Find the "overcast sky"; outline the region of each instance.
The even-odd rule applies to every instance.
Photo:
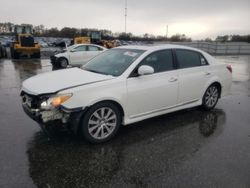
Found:
[[[250,0],[176,0],[172,1],[164,0],[128,0],[127,31],[137,35],[148,33],[156,35],[166,35],[166,24],[169,28],[169,36],[177,33],[184,34],[195,39],[199,39],[207,37],[214,37],[218,35],[227,34],[250,34]],[[108,29],[114,32],[124,32],[124,14],[125,0],[0,0],[0,22],[29,23],[36,25],[42,24],[49,28],[54,27],[61,28],[65,26],[80,28],[86,27],[89,28]]]

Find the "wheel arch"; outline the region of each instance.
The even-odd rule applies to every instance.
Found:
[[[206,91],[210,86],[215,85],[219,88],[219,99],[221,97],[222,89],[222,84],[217,80],[215,81],[209,82],[211,83],[207,85],[204,92],[204,95]]]
[[[210,86],[214,84],[218,86],[220,91],[219,99],[221,96],[223,86],[222,81],[218,76],[213,76],[212,78],[208,80],[204,86],[203,90],[203,94],[202,96],[204,95],[206,91]]]
[[[210,83],[210,87],[212,85],[216,85],[218,87],[219,91],[219,99],[221,97],[222,87],[221,83],[217,81],[215,83],[214,81],[211,85]]]
[[[68,65],[69,63],[69,59],[68,58],[64,56],[60,56],[59,58],[58,56],[58,60],[63,59],[67,60]]]
[[[103,99],[105,100],[98,101],[94,103],[92,103],[92,104],[88,106],[88,108],[92,108],[91,107],[100,103],[107,103],[105,102],[110,103],[111,103],[117,106],[120,112],[121,112],[122,118],[123,119],[125,114],[124,111],[124,110],[121,104],[115,100],[111,99]]]
[[[69,128],[76,134],[80,133],[79,132],[80,127],[80,123],[82,120],[85,114],[91,107],[100,103],[108,102],[113,104],[117,106],[120,112],[121,112],[122,124],[124,124],[124,120],[125,114],[124,110],[121,104],[115,100],[111,99],[106,99],[102,100],[94,102],[87,106],[82,110],[72,114],[72,116],[69,122],[70,127]]]

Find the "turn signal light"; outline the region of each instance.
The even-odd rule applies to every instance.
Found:
[[[59,106],[60,105],[66,101],[72,96],[70,95],[64,95],[56,97],[55,97],[52,99],[50,104],[55,107]]]

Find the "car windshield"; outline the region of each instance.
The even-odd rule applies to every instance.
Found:
[[[82,69],[93,72],[102,74],[115,76],[119,76],[137,59],[141,54],[145,52],[146,51],[141,50],[131,49],[112,49],[104,52],[97,56],[88,63],[82,67]]]
[[[79,45],[71,45],[66,48],[69,50],[71,50],[78,46]]]

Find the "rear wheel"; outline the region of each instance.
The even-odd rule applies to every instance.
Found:
[[[90,108],[84,115],[83,119],[81,123],[81,131],[84,138],[88,141],[92,143],[99,143],[107,141],[111,139],[117,132],[120,126],[121,122],[121,113],[118,108],[117,106],[112,103],[106,102],[102,102],[104,103],[99,103]]]
[[[204,95],[203,98],[202,103],[203,101],[202,105],[205,110],[209,110],[213,109],[216,105],[218,101],[220,95],[220,91],[219,87],[215,84],[211,84],[213,85],[209,86]]]

